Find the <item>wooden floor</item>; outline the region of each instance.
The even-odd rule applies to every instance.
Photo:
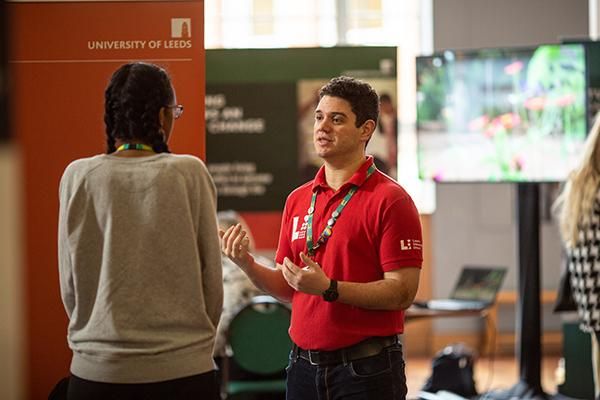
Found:
[[[493,361],[487,358],[480,358],[476,360],[474,369],[476,386],[479,393],[483,393],[492,390],[499,390],[508,389],[518,382],[519,372],[518,360],[512,357],[497,357]],[[416,399],[421,388],[431,373],[431,359],[427,358],[406,357],[406,367],[407,383],[409,392],[408,399]],[[555,394],[557,391],[557,385],[555,375],[559,360],[559,356],[547,356],[542,359],[542,371],[541,376],[542,386],[545,392],[549,394]]]

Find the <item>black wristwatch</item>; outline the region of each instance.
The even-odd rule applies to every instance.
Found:
[[[329,288],[322,293],[323,299],[328,302],[333,302],[337,300],[339,295],[339,294],[337,290],[337,281],[333,279],[331,279]]]

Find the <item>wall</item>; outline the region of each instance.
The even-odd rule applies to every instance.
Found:
[[[20,188],[21,177],[20,170],[20,154],[14,145],[0,144],[0,322],[0,364],[0,399],[20,399],[23,395],[23,341],[24,305],[22,266],[22,200]]]
[[[438,184],[436,188],[437,209],[432,217],[433,297],[447,297],[461,267],[467,264],[500,265],[510,267],[503,289],[515,290],[517,286],[517,249],[515,215],[515,186],[510,184]],[[531,45],[543,43],[557,43],[561,37],[586,37],[588,30],[588,0],[510,0],[504,1],[480,0],[434,0],[433,9],[434,50]],[[540,226],[541,256],[541,287],[547,289],[556,288],[558,283],[560,255],[560,243],[555,222],[543,218]],[[481,326],[481,321],[466,319],[435,321],[434,328],[437,333],[460,332],[471,332]],[[513,310],[506,308],[499,313],[499,331],[513,330],[515,318]],[[543,311],[543,324],[549,329],[558,329],[561,320],[546,306]],[[552,187],[546,185],[541,192],[544,209],[552,197]]]
[[[434,46],[435,50],[455,48],[474,48],[519,45],[531,45],[543,43],[556,43],[562,38],[584,37],[588,35],[588,0],[505,0],[501,1],[487,0],[433,0],[433,24]]]
[[[468,264],[473,265],[505,266],[509,268],[502,290],[517,290],[517,273],[516,188],[511,184],[438,184],[436,188],[437,208],[432,217],[433,274],[432,291],[435,297],[445,297],[451,292],[461,267]],[[560,249],[560,242],[557,229],[553,221],[542,218],[540,229],[541,265],[541,288],[546,289],[553,289],[557,287],[559,275]],[[478,328],[482,322],[469,318],[457,318],[434,322],[437,332],[468,332]],[[509,331],[513,329],[515,319],[514,310],[507,307],[501,309],[498,315],[498,331]],[[559,328],[560,318],[550,312],[550,307],[545,307],[543,321],[548,329],[555,330]],[[540,197],[545,195],[546,191],[542,189]]]

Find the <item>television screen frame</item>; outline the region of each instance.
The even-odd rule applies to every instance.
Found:
[[[416,127],[419,179],[445,183],[502,183],[557,182],[564,180],[576,162],[591,125],[588,100],[589,82],[588,47],[583,43],[562,43],[531,46],[454,50],[447,50],[416,57],[417,98],[417,122]],[[559,155],[560,165],[552,161],[553,155]],[[478,102],[469,103],[468,98],[480,98]],[[565,135],[564,126],[572,126]],[[430,106],[428,111],[423,106],[426,102]],[[549,174],[544,174],[552,168],[556,168]],[[474,96],[473,92],[485,95]]]

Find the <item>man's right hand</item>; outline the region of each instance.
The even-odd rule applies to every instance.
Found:
[[[242,228],[241,224],[236,224],[238,225],[232,226],[225,231],[219,228],[219,235],[221,239],[221,251],[227,256],[237,265],[244,270],[250,267],[253,262],[253,258],[249,252],[249,239],[246,235],[246,233]]]

